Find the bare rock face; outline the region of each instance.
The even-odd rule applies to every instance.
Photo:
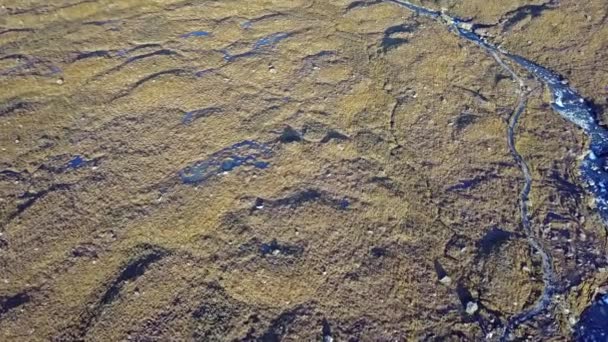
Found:
[[[589,340],[605,333],[606,229],[597,195],[581,177],[581,160],[602,160],[604,150],[590,156],[590,135],[557,112],[555,89],[572,89],[592,110],[594,123],[607,122],[608,81],[608,4],[603,0],[575,1],[472,0],[396,1],[227,0],[223,1],[4,0],[0,5],[0,341],[167,341],[291,341],[532,340]],[[560,77],[561,86],[551,86],[510,53]]]

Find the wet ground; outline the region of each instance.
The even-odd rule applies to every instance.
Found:
[[[217,341],[324,341],[497,340],[510,320],[535,305],[544,289],[542,256],[530,246],[520,211],[520,194],[525,178],[506,141],[509,121],[519,102],[519,85],[489,53],[451,32],[445,25],[387,1],[90,1],[0,0],[0,341],[155,341],[178,340]],[[557,290],[546,310],[513,328],[511,340],[583,340],[607,318],[603,294],[608,283],[606,228],[579,174],[579,165],[589,143],[584,132],[552,110],[550,89],[512,62],[509,66],[524,80],[529,97],[514,135],[516,149],[530,166],[531,188],[527,203],[532,234],[551,258]],[[603,1],[417,1],[414,3],[477,23],[477,33],[510,52],[529,59],[569,79],[569,85],[590,101],[601,123],[608,114],[608,5]]]

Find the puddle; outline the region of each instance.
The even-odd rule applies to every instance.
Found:
[[[208,158],[185,168],[179,172],[179,176],[184,184],[197,184],[207,180],[216,175],[232,171],[238,168],[248,166],[259,169],[267,169],[270,165],[269,159],[272,155],[272,150],[265,144],[250,140],[246,140],[223,149],[214,153]]]
[[[68,162],[67,167],[73,169],[77,169],[83,166],[84,166],[87,161],[81,156],[80,155],[76,155]]]
[[[207,37],[211,35],[211,33],[206,31],[191,31],[193,32],[186,33],[181,35],[180,38],[184,38],[199,37]]]

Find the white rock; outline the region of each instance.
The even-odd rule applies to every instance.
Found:
[[[466,308],[466,313],[470,315],[472,315],[476,313],[477,312],[479,308],[477,303],[473,302],[468,302]]]
[[[441,283],[447,286],[448,285],[450,285],[452,280],[451,279],[450,277],[446,275],[447,276],[445,276],[440,279],[440,283]]]

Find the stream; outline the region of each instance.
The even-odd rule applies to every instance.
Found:
[[[518,326],[549,310],[553,303],[558,286],[550,254],[545,251],[531,227],[528,198],[533,183],[528,164],[517,150],[515,143],[515,133],[520,117],[526,108],[528,92],[523,81],[503,60],[503,57],[520,66],[546,86],[552,94],[551,106],[555,112],[582,129],[590,139],[589,147],[580,166],[580,176],[582,182],[595,201],[597,211],[605,222],[608,222],[608,172],[604,163],[608,157],[608,131],[598,123],[593,106],[568,85],[567,79],[525,58],[499,48],[475,33],[475,25],[433,10],[401,0],[384,0],[406,8],[422,16],[428,17],[442,23],[462,38],[474,43],[489,53],[514,81],[519,83],[518,102],[510,117],[507,132],[507,140],[510,151],[524,177],[524,183],[521,190],[519,202],[522,228],[532,249],[542,257],[543,281],[544,285],[542,294],[533,306],[511,317],[502,333],[501,341],[512,339],[511,332]],[[581,318],[576,327],[575,338],[580,341],[605,341],[608,334],[605,307],[608,301],[605,296],[592,305]],[[590,314],[597,306],[605,316],[599,318]],[[604,323],[598,325],[598,319]]]

